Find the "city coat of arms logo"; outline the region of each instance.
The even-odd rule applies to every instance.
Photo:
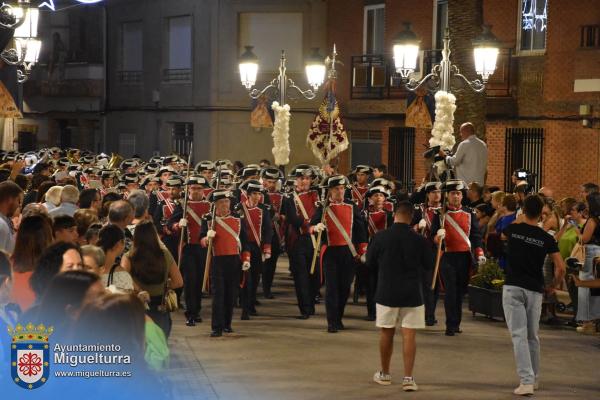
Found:
[[[35,389],[47,382],[49,375],[50,357],[48,337],[54,332],[52,327],[47,328],[42,324],[36,326],[29,322],[24,328],[21,324],[17,324],[15,328],[9,327],[8,332],[12,338],[11,343],[11,374],[13,381],[19,386],[26,389]]]

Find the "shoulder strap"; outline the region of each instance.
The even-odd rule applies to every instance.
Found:
[[[216,223],[220,226],[228,233],[233,237],[234,237],[236,241],[238,246],[238,249],[241,253],[242,247],[241,242],[237,233],[226,223],[219,217],[215,217],[215,219]],[[240,223],[240,229],[242,229],[241,224],[241,220]]]
[[[196,223],[200,226],[202,226],[202,220],[192,208],[188,206],[187,211],[188,213]]]
[[[261,242],[260,242],[258,233],[255,228],[252,221],[250,213],[246,205],[242,202],[242,207],[245,215],[247,219],[247,222],[251,230],[256,243],[259,247],[261,246]]]
[[[304,219],[306,220],[310,220],[308,216],[307,212],[303,204],[296,191],[293,191],[294,200],[298,206],[299,207]],[[317,245],[316,240],[313,234],[310,234],[312,245],[313,243],[313,248],[316,249],[318,244]]]
[[[357,185],[352,185],[352,191],[356,196],[358,201],[359,200],[361,203],[364,202],[364,197],[360,192],[356,186]]]
[[[174,210],[174,201],[173,203],[170,199],[166,199],[165,201],[165,205],[169,210],[172,214]]]
[[[306,210],[299,196],[295,190],[293,193],[294,199],[296,202],[304,218],[304,219],[308,220],[309,218]]]
[[[373,214],[369,213],[368,212],[367,217],[368,223],[371,228],[372,229],[374,234],[378,232],[379,231],[374,222],[371,216]]]
[[[452,217],[448,216],[445,220],[446,221],[452,226],[463,240],[468,244],[469,248],[471,248],[471,243],[469,238],[464,231],[456,222]]]
[[[358,254],[355,247],[343,226],[341,224],[338,218],[337,217],[329,207],[327,207],[326,212],[336,227],[340,232],[342,236],[346,242],[353,256],[353,257],[357,257]]]

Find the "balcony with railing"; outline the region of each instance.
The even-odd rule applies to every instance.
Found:
[[[131,84],[136,85],[141,83],[142,81],[142,71],[117,71],[117,78],[120,83],[125,84]]]
[[[30,78],[24,86],[24,92],[25,96],[68,97],[101,97],[103,94],[105,66],[101,64],[82,62],[66,62],[68,63],[50,64],[41,63],[33,67]]]
[[[406,98],[408,92],[402,84],[400,77],[395,71],[394,62],[391,56],[385,55],[362,55],[358,56],[352,56],[351,60],[352,66],[351,99],[399,99]],[[418,76],[423,70],[430,71],[433,66],[441,60],[441,52],[429,50],[422,52],[423,63],[419,63],[419,68],[414,72]]]
[[[358,103],[367,101],[371,104],[373,100],[402,100],[406,99],[408,92],[395,70],[393,58],[387,55],[361,55],[351,57],[352,77],[350,84],[350,96],[351,110]],[[498,58],[496,71],[490,78],[486,86],[486,97],[494,109],[507,107],[507,102],[512,102],[511,78],[514,74],[513,62],[511,49],[501,49]],[[418,67],[413,76],[419,79],[429,73],[435,65],[441,61],[441,50],[426,50],[421,53],[418,62]],[[385,111],[379,109],[380,107],[370,105],[373,112]]]
[[[192,69],[164,69],[163,72],[163,81],[166,82],[181,83],[190,82],[192,79]]]

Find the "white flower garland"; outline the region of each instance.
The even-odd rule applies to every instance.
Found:
[[[289,162],[290,149],[289,140],[289,124],[291,115],[290,112],[290,106],[286,104],[282,106],[277,102],[273,102],[272,105],[275,115],[274,127],[272,135],[274,144],[272,151],[275,160],[275,164],[279,166],[288,164]]]
[[[435,107],[435,119],[431,133],[432,135],[429,141],[430,147],[440,146],[444,150],[452,150],[455,144],[455,139],[453,127],[454,119],[454,113],[456,109],[456,97],[451,93],[443,91],[438,91],[435,95],[436,106]]]

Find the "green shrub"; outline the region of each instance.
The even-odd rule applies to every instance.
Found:
[[[479,267],[477,273],[471,277],[470,283],[471,285],[483,288],[500,290],[504,283],[505,277],[505,273],[499,265],[496,260],[490,259],[484,264]]]

